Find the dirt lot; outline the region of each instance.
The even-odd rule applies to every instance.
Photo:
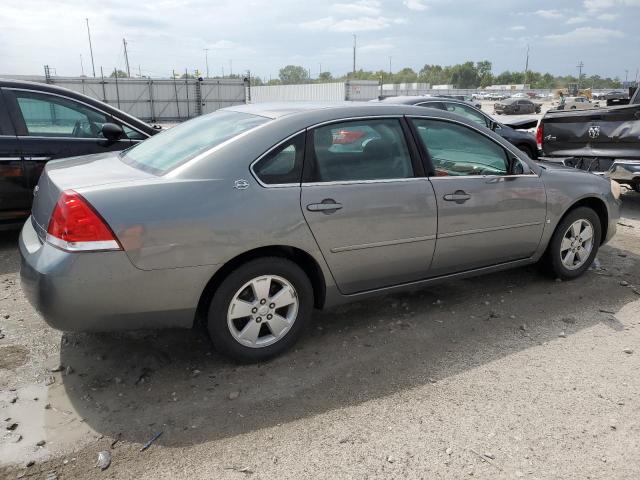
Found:
[[[598,254],[598,266],[576,282],[556,282],[543,276],[533,267],[473,279],[454,281],[410,294],[396,295],[316,313],[313,326],[295,351],[263,365],[238,366],[217,355],[204,335],[189,331],[147,332],[112,335],[62,334],[47,327],[24,299],[19,288],[16,234],[0,236],[0,404],[4,424],[0,433],[0,477],[48,479],[184,479],[423,478],[632,479],[640,472],[640,194],[627,193],[617,237]],[[107,450],[113,458],[108,470],[95,468],[98,452]],[[163,434],[143,453],[140,447],[159,432]]]

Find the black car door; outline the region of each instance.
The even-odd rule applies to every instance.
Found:
[[[15,88],[4,88],[3,92],[18,135],[26,175],[29,187],[33,188],[37,183],[46,162],[53,159],[70,157],[88,154],[122,150],[131,146],[132,142],[125,134],[119,141],[107,141],[101,133],[102,124],[115,121],[111,116],[77,100],[54,93]]]
[[[31,197],[30,192],[25,174],[23,161],[20,154],[19,141],[17,137],[3,98],[2,92],[0,90],[0,229],[5,225],[10,224],[28,215],[30,208]]]

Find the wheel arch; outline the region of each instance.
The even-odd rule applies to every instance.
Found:
[[[298,265],[307,275],[312,284],[314,293],[314,308],[322,308],[325,302],[326,292],[326,284],[325,277],[319,264],[310,254],[296,247],[281,245],[272,245],[253,249],[243,253],[229,260],[214,274],[205,287],[201,295],[198,303],[194,325],[202,325],[206,318],[209,304],[215,292],[229,274],[242,264],[255,259],[265,257],[281,257],[292,261]]]
[[[571,205],[563,214],[559,219],[556,226],[560,224],[562,221],[570,212],[579,207],[588,207],[595,211],[600,220],[601,230],[601,246],[607,237],[609,220],[609,215],[606,204],[601,198],[591,196],[580,199]]]

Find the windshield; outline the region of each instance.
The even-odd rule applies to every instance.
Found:
[[[269,121],[269,119],[264,117],[230,111],[219,111],[211,114],[195,118],[167,130],[121,153],[121,160],[134,167],[160,175],[190,160],[196,156],[242,133],[252,129]]]

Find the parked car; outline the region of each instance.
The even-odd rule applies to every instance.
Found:
[[[243,361],[266,360],[292,346],[309,322],[313,307],[323,308],[349,301],[542,261],[561,279],[575,279],[587,270],[602,243],[613,237],[619,215],[618,191],[609,180],[573,169],[542,167],[494,132],[460,116],[436,109],[394,104],[326,105],[294,104],[260,104],[231,107],[185,122],[128,150],[49,162],[39,182],[32,214],[20,234],[21,279],[27,297],[50,325],[61,330],[98,331],[139,328],[191,327],[202,316],[217,350]],[[344,152],[336,142],[343,131],[376,132],[356,149]]]
[[[32,192],[38,181],[41,172],[46,162],[52,159],[125,149],[155,134],[158,130],[139,120],[102,102],[72,91],[46,84],[0,79],[0,229],[13,228],[21,225],[29,214],[33,197]]]
[[[463,101],[472,105],[476,108],[482,110],[482,104],[475,100],[473,97],[474,96],[456,95],[434,94],[429,96],[433,97],[444,98],[456,100]]]
[[[575,97],[565,97],[564,104],[560,104],[561,101],[555,102],[555,109],[560,110],[577,110],[592,109],[599,108],[600,105],[599,102],[594,102],[590,101],[587,97],[581,96],[577,96]]]
[[[434,97],[406,96],[386,97],[383,102],[409,105],[413,105],[438,109],[461,115],[481,126],[491,129],[521,150],[534,160],[538,157],[538,150],[535,136],[531,133],[520,130],[518,128],[535,128],[537,123],[532,125],[530,122],[522,122],[511,125],[501,123],[496,121],[476,107],[468,103],[455,100],[445,99]]]
[[[541,113],[541,104],[536,103],[529,99],[515,98],[508,98],[494,104],[494,113],[499,114],[524,114]]]
[[[598,174],[627,185],[640,193],[640,90],[637,90],[628,105],[606,107],[596,110],[564,112],[558,110],[547,112],[540,122],[537,132],[537,140],[544,156],[543,160],[547,162],[559,163]]]
[[[509,96],[511,95],[501,92],[491,92],[487,94],[486,99],[491,100],[503,100],[511,97]]]

